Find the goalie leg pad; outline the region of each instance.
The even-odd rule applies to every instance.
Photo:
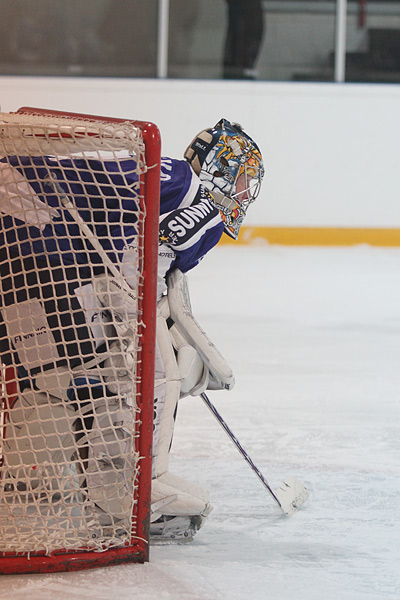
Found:
[[[104,366],[101,372],[108,389],[114,394],[125,396],[134,396],[134,392],[136,371],[135,352],[134,341],[129,345],[118,340],[111,343],[109,347],[108,356],[104,362]]]
[[[164,539],[176,538],[186,540],[191,539],[211,510],[209,492],[172,474],[168,470],[169,452],[172,440],[174,425],[174,418],[178,400],[181,394],[181,375],[177,362],[171,336],[163,315],[159,313],[157,324],[155,404],[155,415],[153,425],[153,475],[151,495],[152,515],[151,536]],[[193,352],[189,351],[182,360],[185,368],[189,374],[193,364],[194,379],[197,380],[203,364],[195,358]]]
[[[46,490],[51,493],[59,489],[62,473],[68,470],[76,450],[73,432],[76,418],[76,413],[73,407],[48,394],[31,390],[26,390],[21,393],[8,413],[8,417],[5,427],[5,437],[3,447],[3,459],[1,483],[6,488],[8,483],[13,488],[33,493],[41,493]]]
[[[153,478],[158,476],[168,469],[169,453],[173,435],[174,425],[174,418],[178,399],[180,392],[180,376],[176,361],[174,352],[165,319],[158,314],[157,323],[156,357],[155,368],[155,388],[153,434],[153,459],[152,472]]]
[[[99,509],[95,511],[102,525],[110,525],[116,522],[124,521],[128,523],[132,511],[133,499],[133,492],[136,457],[132,453],[133,435],[133,421],[132,412],[124,402],[107,398],[96,402],[91,429],[79,439],[78,445],[81,449],[82,456],[87,451],[87,465],[84,472],[89,500]]]

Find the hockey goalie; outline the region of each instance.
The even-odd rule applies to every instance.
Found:
[[[2,227],[0,242],[1,311],[0,346],[2,363],[18,365],[19,389],[10,415],[24,414],[25,431],[8,423],[3,470],[17,488],[28,482],[31,495],[42,489],[39,471],[26,473],[33,459],[25,445],[26,467],[13,468],[13,456],[22,449],[22,439],[47,438],[43,464],[76,460],[78,489],[85,487],[85,518],[91,517],[104,538],[111,529],[114,537],[128,532],[133,496],[130,480],[135,466],[130,461],[132,439],[127,432],[131,429],[137,320],[137,286],[138,268],[136,212],[128,193],[120,211],[116,209],[109,191],[111,179],[121,187],[121,173],[129,184],[130,162],[96,164],[95,158],[84,161],[62,158],[62,170],[47,156],[23,159],[9,156],[0,160],[0,208]],[[260,149],[239,125],[222,118],[215,126],[200,132],[186,149],[183,160],[163,158],[161,168],[161,198],[159,235],[157,320],[150,536],[154,540],[191,540],[212,509],[208,491],[169,472],[169,456],[179,399],[200,394],[206,389],[229,390],[234,384],[233,372],[192,315],[187,274],[217,244],[223,233],[236,240],[247,209],[259,193],[264,171]],[[82,228],[89,223],[105,252],[96,252],[87,244]],[[52,438],[55,421],[62,434],[63,448],[53,448]],[[108,209],[106,236],[99,226],[106,196]],[[120,276],[108,268],[107,261],[122,265]],[[60,221],[59,200],[64,198],[64,221]],[[84,179],[89,161],[91,178]],[[54,486],[51,477],[45,485]],[[31,415],[40,415],[38,422]]]

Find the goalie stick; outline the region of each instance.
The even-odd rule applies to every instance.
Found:
[[[309,496],[309,492],[300,481],[293,477],[288,477],[275,492],[244,449],[208,397],[206,393],[201,393],[201,397],[205,404],[227,434],[236,447],[239,452],[260,480],[285,515],[290,516],[302,506]]]

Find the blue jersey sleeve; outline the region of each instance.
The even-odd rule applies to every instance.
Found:
[[[184,272],[186,272],[196,266],[199,262],[218,242],[224,230],[223,222],[220,214],[213,201],[211,193],[201,185],[200,180],[187,162],[163,157],[161,168],[160,225],[160,243],[165,244],[174,250],[176,257],[170,268],[178,268]]]

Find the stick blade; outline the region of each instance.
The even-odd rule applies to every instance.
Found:
[[[288,477],[281,485],[275,494],[281,504],[281,508],[285,515],[290,516],[300,508],[308,498],[310,494],[309,492],[300,481],[293,477]]]

